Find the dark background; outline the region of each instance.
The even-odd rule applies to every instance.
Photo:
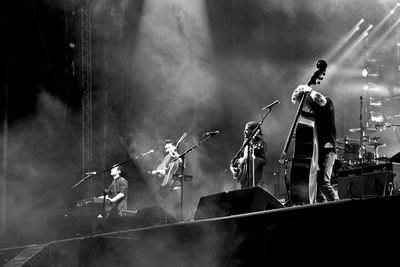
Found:
[[[268,163],[264,170],[262,186],[280,199],[284,196],[282,167],[277,163],[297,108],[290,103],[290,96],[296,85],[306,83],[316,69],[315,64],[320,58],[328,61],[327,76],[317,88],[333,99],[336,107],[338,137],[350,136],[359,138],[347,130],[360,126],[360,96],[366,96],[361,75],[367,56],[378,58],[382,64],[381,82],[386,89],[375,94],[395,101],[398,91],[397,27],[393,30],[374,51],[369,50],[369,44],[384,34],[399,17],[398,10],[375,33],[346,54],[346,50],[358,35],[333,55],[328,54],[338,45],[339,40],[362,18],[367,22],[360,26],[360,32],[370,24],[377,25],[396,5],[396,1],[350,0],[307,0],[294,1],[262,0],[146,1],[98,1],[91,1],[92,31],[92,101],[93,159],[89,169],[99,173],[116,163],[129,161],[124,167],[124,175],[129,182],[129,208],[136,209],[156,204],[155,193],[159,181],[145,174],[159,163],[165,138],[176,140],[186,131],[189,135],[180,148],[180,153],[202,141],[203,132],[219,130],[221,134],[204,143],[187,155],[187,173],[195,177],[185,188],[184,216],[191,218],[201,196],[235,188],[228,169],[230,160],[240,147],[244,125],[249,120],[261,121],[260,109],[277,99],[281,101],[265,119],[262,129],[268,144]],[[2,205],[1,246],[19,245],[45,239],[45,222],[54,215],[61,214],[80,199],[100,195],[104,181],[111,182],[108,172],[93,177],[91,187],[86,183],[71,191],[72,186],[82,178],[82,144],[81,1],[20,0],[2,4],[1,59],[0,72],[2,93],[1,97]],[[399,151],[397,132],[391,128],[377,133],[387,145],[379,152],[390,157]],[[396,102],[392,101],[389,112],[393,115],[400,113]],[[134,158],[151,149],[157,151],[139,160]],[[363,111],[364,124],[369,116]]]

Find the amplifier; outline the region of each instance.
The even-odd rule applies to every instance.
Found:
[[[398,193],[400,189],[400,163],[398,163],[392,162],[393,166],[393,176],[394,174],[393,180],[394,192]]]
[[[339,170],[337,175],[338,177],[355,176],[360,176],[364,174],[372,173],[377,172],[392,171],[393,167],[392,163],[386,163],[384,164],[370,164],[362,166],[355,168]]]
[[[365,173],[361,172],[360,174],[359,170],[355,170],[355,175],[350,174],[345,176],[337,176],[337,182],[338,194],[340,199],[357,198],[389,195],[391,186],[393,183],[393,175],[392,171],[382,171]]]

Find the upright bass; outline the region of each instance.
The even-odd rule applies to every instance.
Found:
[[[288,198],[290,203],[299,205],[304,204],[311,204],[315,202],[317,190],[318,153],[317,132],[315,126],[315,120],[312,113],[307,112],[303,110],[304,104],[310,92],[304,92],[301,100],[293,123],[286,141],[284,149],[281,155],[280,163],[286,163],[287,154],[290,144],[292,138],[295,137],[294,153],[291,161],[290,182],[285,181],[286,183]],[[309,86],[319,84],[325,74],[327,64],[324,60],[319,60],[316,65],[318,70],[313,73],[307,85]]]

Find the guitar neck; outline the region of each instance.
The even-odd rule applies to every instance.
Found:
[[[285,143],[284,150],[283,148],[282,155],[286,155],[290,145],[291,140],[293,136],[295,128],[296,128],[299,117],[303,108],[303,106],[307,97],[309,93],[310,92],[305,92],[302,97],[301,101],[298,107],[298,109],[290,130],[289,134]]]

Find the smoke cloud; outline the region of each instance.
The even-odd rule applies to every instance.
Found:
[[[93,129],[95,157],[94,169],[98,170],[153,149],[154,153],[132,163],[126,173],[133,195],[128,206],[133,209],[153,205],[159,182],[147,172],[157,167],[163,157],[163,141],[170,138],[176,142],[185,132],[189,135],[179,148],[180,154],[193,148],[185,157],[187,167],[184,172],[194,178],[186,183],[184,194],[184,212],[186,217],[192,217],[200,197],[235,188],[229,169],[229,162],[242,144],[244,124],[249,121],[260,121],[266,114],[261,112],[261,108],[277,100],[281,101],[265,118],[262,129],[268,148],[268,162],[264,170],[263,186],[279,198],[284,195],[282,171],[278,162],[297,108],[290,103],[290,96],[296,85],[307,83],[316,68],[315,64],[333,49],[337,41],[343,36],[362,18],[375,25],[396,5],[395,1],[334,0],[292,1],[286,0],[216,1],[184,0],[108,1],[92,1],[92,29]],[[68,106],[55,95],[43,90],[38,97],[36,112],[10,126],[9,139],[9,186],[10,210],[15,211],[8,221],[15,224],[15,232],[22,228],[21,223],[27,214],[51,214],[58,206],[54,199],[63,199],[64,189],[77,182],[81,168],[81,115],[71,113]],[[339,65],[328,61],[327,77],[315,89],[332,98],[336,108],[336,123],[339,138],[349,135],[358,138],[348,129],[360,127],[360,96],[366,96],[361,75],[362,63],[354,65],[367,49],[366,42],[362,44]],[[379,135],[386,144],[379,152],[390,157],[400,149],[396,132],[390,129],[371,134]],[[388,70],[381,81],[390,93],[398,87],[395,62],[383,60]],[[394,57],[395,36],[391,34],[378,51],[384,59]],[[50,9],[69,11],[76,3],[72,1],[68,7],[64,1],[44,1]],[[221,134],[203,142],[204,132],[219,130]],[[95,194],[103,186],[101,181],[96,185]],[[387,91],[378,94],[387,95]]]

